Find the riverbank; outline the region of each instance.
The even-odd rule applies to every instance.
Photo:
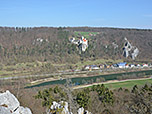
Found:
[[[96,71],[82,71],[82,74],[78,74],[74,72],[72,72],[74,73],[69,76],[70,75],[64,75],[64,77],[59,76],[55,78],[52,77],[50,78],[41,79],[30,82],[31,85],[33,85],[46,82],[50,81],[61,80],[68,78],[72,78],[83,77],[91,77],[96,76],[98,75],[94,75],[97,73],[99,73],[99,75],[108,75],[112,74],[125,73],[139,71],[143,71],[152,70],[152,69],[137,69],[139,70],[135,69],[131,69],[130,71],[126,71],[126,69],[121,69],[121,71],[117,72],[119,71],[115,72],[117,71],[103,72],[102,72],[98,70]],[[95,73],[93,74],[90,73]],[[83,74],[84,73],[86,74]]]
[[[90,76],[86,77],[84,76],[71,78],[73,77],[71,76],[70,80],[71,79],[73,84],[78,85],[82,85],[86,84],[85,85],[89,83],[95,83],[97,80],[102,78],[103,79],[105,80],[102,80],[107,82],[108,81],[118,80],[118,78],[122,78],[123,76],[123,79],[131,79],[131,75],[133,75],[137,77],[132,77],[132,79],[135,78],[142,78],[138,75],[142,74],[143,76],[141,77],[147,77],[151,75],[152,75],[152,70],[143,70],[145,71],[141,71],[129,72],[117,73],[102,75]],[[58,78],[55,78],[57,79],[51,78],[44,79],[33,81],[26,86],[28,87],[37,87],[49,85],[58,84],[65,84],[66,82],[66,78],[61,78],[62,77]],[[128,76],[130,77],[127,77]]]

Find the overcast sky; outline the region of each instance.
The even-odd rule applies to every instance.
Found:
[[[16,27],[17,26],[22,27],[22,26],[26,27],[43,26],[51,26],[55,27],[64,26],[84,26],[103,27],[136,28],[143,28],[152,29],[152,0],[0,0],[0,26],[12,26]]]

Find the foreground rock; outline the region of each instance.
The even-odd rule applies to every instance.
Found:
[[[21,106],[20,105],[20,104],[16,97],[11,93],[7,90],[6,92],[2,93],[0,93],[0,114],[32,114],[30,109],[29,108],[25,108]]]
[[[62,101],[58,103],[54,101],[53,102],[53,103],[47,113],[48,114],[54,114],[58,113],[63,114],[73,114],[73,113],[69,111],[68,107],[68,103],[63,101]],[[85,111],[83,107],[81,108],[79,108],[77,112],[79,113],[77,114],[92,114],[92,113],[86,110]]]
[[[78,114],[92,114],[92,113],[86,110],[85,111],[83,107],[82,107],[78,109]]]

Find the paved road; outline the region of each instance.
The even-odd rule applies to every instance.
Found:
[[[98,70],[94,71],[82,71],[68,72],[57,73],[45,74],[35,75],[31,75],[17,76],[4,77],[0,77],[0,80],[4,80],[17,79],[29,78],[34,77],[41,77],[54,76],[64,75],[69,74],[79,74],[91,72],[101,72],[101,69],[100,71]]]
[[[94,72],[92,73],[99,72],[114,71],[120,71],[124,69],[102,69],[104,70],[100,70],[86,71],[76,71],[72,72],[68,71],[70,72],[65,71],[67,72],[64,71],[60,73],[54,73],[46,74],[32,75],[17,76],[4,77],[0,77],[0,80],[4,80],[17,79],[29,78],[34,77],[40,77],[55,76],[65,75],[69,74],[67,75],[72,74],[78,74],[89,73]],[[151,70],[150,68],[149,70]]]

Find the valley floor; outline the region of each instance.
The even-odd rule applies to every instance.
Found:
[[[57,83],[55,84],[60,84],[61,80],[62,81],[68,78],[74,79],[73,78],[75,78],[76,79],[77,77],[77,79],[80,78],[80,80],[87,79],[85,78],[89,78],[91,79],[96,78],[96,79],[101,77],[104,76],[104,78],[109,77],[111,77],[113,75],[125,75],[123,76],[132,75],[136,75],[134,74],[138,75],[138,73],[142,73],[143,76],[141,77],[144,78],[148,77],[143,74],[150,72],[151,75],[152,73],[151,74],[152,70],[152,69],[133,69],[127,70],[123,69],[125,70],[121,69],[123,70],[117,71],[119,70],[115,71],[108,71],[110,72],[106,71],[102,72],[98,71],[91,72],[89,71],[84,71],[77,73],[73,73],[69,75],[62,75],[62,77],[60,76],[55,77],[51,77],[40,79],[35,80],[30,82],[28,85],[29,86],[41,85],[42,84],[43,86],[43,83],[47,83],[51,82],[49,83],[56,81],[60,82],[59,83]],[[119,82],[122,80],[130,79],[129,80],[131,79],[129,78],[133,79],[142,78],[140,77],[128,77],[124,79],[119,79],[118,80],[118,76],[116,76],[117,79],[110,79],[110,81],[106,80],[104,81],[107,81],[103,83],[116,82],[114,81]],[[98,82],[104,82],[102,81],[104,80],[100,81]],[[79,84],[82,85],[84,84]]]

